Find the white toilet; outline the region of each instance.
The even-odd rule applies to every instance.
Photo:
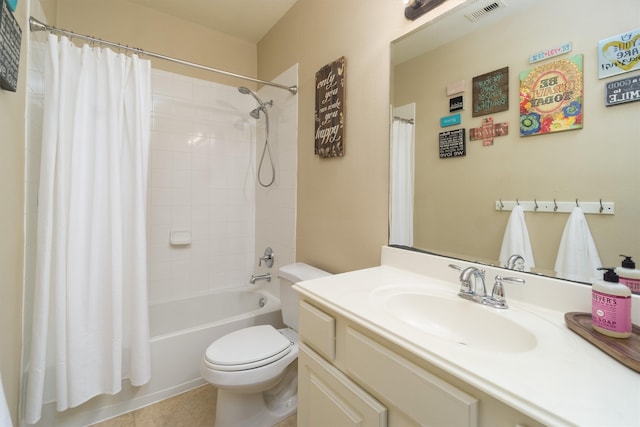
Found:
[[[281,308],[284,322],[288,327],[283,329],[276,329],[270,325],[253,326],[232,332],[214,341],[206,350],[200,369],[202,377],[208,382],[218,388],[216,410],[215,427],[263,427],[271,426],[293,414],[297,406],[298,308],[297,293],[291,288],[294,283],[326,276],[331,274],[303,263],[295,263],[283,266],[279,270]]]

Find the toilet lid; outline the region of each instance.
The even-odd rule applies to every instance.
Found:
[[[234,331],[216,340],[206,349],[205,358],[216,369],[228,371],[251,369],[263,366],[281,358],[290,352],[292,343],[271,325],[259,325]]]

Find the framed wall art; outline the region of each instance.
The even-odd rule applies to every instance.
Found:
[[[583,128],[583,55],[577,55],[566,59],[558,60],[521,72],[520,77],[520,136],[530,136]]]

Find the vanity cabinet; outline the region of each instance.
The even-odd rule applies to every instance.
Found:
[[[539,423],[439,369],[387,340],[377,333],[303,294],[300,301],[300,342],[299,365],[298,427],[352,426],[438,426],[457,427],[542,426]]]

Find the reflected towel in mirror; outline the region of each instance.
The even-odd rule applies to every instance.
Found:
[[[573,210],[569,217],[562,236],[555,265],[555,270],[558,277],[576,281],[587,282],[591,282],[596,279],[602,279],[602,273],[596,269],[602,266],[601,261],[584,213],[580,207],[576,206]]]
[[[499,258],[501,265],[505,265],[511,255],[517,254],[523,257],[524,261],[524,271],[531,271],[531,268],[535,267],[535,263],[525,219],[523,207],[518,204],[513,209],[511,213],[506,227]]]

